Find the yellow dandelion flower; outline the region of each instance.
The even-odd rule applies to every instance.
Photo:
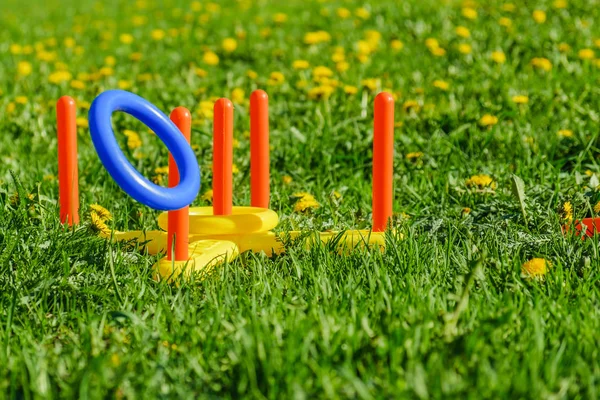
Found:
[[[211,51],[208,51],[204,53],[203,57],[203,61],[205,64],[214,66],[219,64],[219,58],[217,54]]]
[[[283,84],[285,80],[285,77],[282,72],[275,71],[270,74],[267,84],[271,86],[277,86]]]
[[[234,52],[237,48],[237,41],[233,38],[227,38],[223,39],[222,44],[221,44],[224,51],[228,53]]]
[[[55,60],[57,56],[56,52],[52,52],[43,50],[38,52],[37,51],[36,57],[41,61],[47,62],[51,62]]]
[[[433,86],[443,91],[447,91],[448,90],[450,85],[449,84],[448,82],[441,80],[436,80],[433,82]]]
[[[154,173],[158,175],[167,175],[169,172],[169,166],[161,166],[155,168]]]
[[[495,125],[499,122],[497,117],[490,114],[484,114],[479,121],[479,124],[482,126],[487,127]]]
[[[336,70],[339,72],[343,72],[347,71],[350,67],[350,65],[348,62],[344,61],[343,61],[336,64]]]
[[[437,57],[441,57],[445,55],[446,54],[446,50],[440,47],[438,47],[430,49],[431,54]]]
[[[231,101],[235,104],[240,104],[244,102],[245,98],[245,93],[243,89],[239,88],[234,88],[231,93]]]
[[[427,48],[431,49],[439,47],[439,43],[437,39],[433,38],[428,38],[425,40],[425,44]]]
[[[105,222],[96,212],[92,211],[90,213],[91,222],[90,226],[93,230],[102,235],[107,235],[108,237],[111,233],[111,230]]]
[[[547,18],[546,14],[544,11],[540,10],[534,10],[532,16],[536,23],[541,24],[545,22]]]
[[[471,34],[470,33],[469,29],[463,26],[459,26],[455,28],[455,33],[460,37],[465,38],[469,38]]]
[[[71,73],[67,71],[56,71],[52,73],[51,73],[48,78],[51,83],[55,84],[59,84],[66,81],[70,81],[72,77]]]
[[[551,70],[552,69],[552,65],[551,61],[546,58],[540,57],[536,57],[531,60],[531,65],[536,68],[543,70],[547,72]]]
[[[85,117],[77,117],[76,120],[76,125],[81,128],[87,128],[89,127],[89,123],[87,118]]]
[[[110,67],[101,67],[99,71],[100,76],[112,76],[114,73],[114,69]]]
[[[132,35],[128,33],[124,33],[119,36],[119,38],[120,42],[124,44],[129,44],[133,43],[134,39],[133,35]]]
[[[70,86],[75,89],[79,89],[80,90],[85,89],[85,84],[83,81],[79,80],[73,80],[70,82]]]
[[[506,17],[501,17],[498,22],[500,26],[502,26],[506,28],[510,28],[512,25],[512,21],[511,19]]]
[[[545,275],[548,271],[551,266],[551,262],[542,258],[534,258],[522,264],[521,270],[522,274],[529,278],[537,277],[541,277]]]
[[[579,58],[583,60],[591,60],[595,58],[595,54],[594,50],[587,48],[585,49],[583,49],[579,50],[578,55]]]
[[[15,97],[15,102],[18,104],[24,105],[28,103],[28,98],[25,96],[19,96]]]
[[[462,9],[462,14],[465,18],[473,20],[477,18],[478,14],[476,10],[474,8],[466,7]]]
[[[571,49],[570,45],[566,43],[563,42],[559,44],[558,49],[560,52],[565,53],[569,52]]]
[[[117,84],[119,88],[119,89],[124,90],[130,89],[132,86],[132,82],[127,80],[119,80]]]
[[[344,53],[342,52],[336,52],[331,56],[331,60],[336,63],[338,63],[344,61],[345,61],[346,57]]]
[[[163,40],[166,35],[165,31],[161,29],[155,29],[151,31],[151,37],[153,40],[158,41]]]
[[[296,199],[294,206],[294,212],[301,212],[308,211],[320,207],[320,204],[316,200],[313,195],[305,192],[301,192],[297,193],[294,193],[292,197]]]
[[[345,93],[349,95],[353,95],[357,93],[358,93],[358,88],[354,86],[349,85],[345,85],[343,89]]]
[[[194,71],[197,76],[201,78],[203,78],[207,76],[208,75],[207,71],[201,68],[195,68]]]
[[[472,46],[469,44],[465,43],[461,43],[460,45],[459,43],[458,49],[461,54],[471,54],[472,52]]]
[[[563,9],[567,8],[568,4],[566,0],[555,0],[553,3],[553,7],[557,9]]]
[[[345,19],[351,16],[351,11],[346,8],[338,8],[336,11],[337,16],[343,19]]]
[[[291,184],[293,180],[291,176],[287,175],[284,175],[282,178],[282,182],[286,185],[287,185]]]
[[[90,207],[91,212],[95,212],[97,216],[103,220],[103,221],[107,221],[112,220],[112,215],[109,210],[98,204],[91,204]]]
[[[304,199],[310,199],[314,200],[314,196],[311,194],[307,192],[294,192],[292,196],[293,198]]]
[[[478,175],[474,175],[469,178],[465,181],[465,186],[472,188],[477,188],[482,189],[488,187],[494,189],[496,188],[496,183],[493,178],[488,175],[484,174],[480,174]]]
[[[107,56],[106,58],[105,56],[104,62],[107,66],[111,66],[112,67],[116,65],[117,61],[115,57],[113,56]]]
[[[558,136],[562,137],[569,138],[573,136],[573,131],[568,129],[562,129],[557,132]]]
[[[462,216],[465,216],[470,214],[472,210],[470,209],[472,208],[467,207],[463,207],[461,211]]]
[[[309,32],[305,34],[303,40],[305,44],[317,44],[325,42],[329,42],[331,40],[331,36],[328,32],[324,31],[318,31],[314,32]]]
[[[127,145],[129,149],[133,150],[137,148],[141,147],[142,143],[140,136],[134,131],[130,130],[124,130],[124,134],[127,138]]]
[[[292,64],[293,69],[300,70],[308,69],[310,66],[309,62],[305,60],[294,60]]]
[[[516,95],[512,97],[512,101],[517,104],[525,104],[529,102],[529,100],[528,96],[524,95]]]
[[[328,78],[333,76],[333,71],[327,67],[323,66],[318,66],[314,68],[313,67],[312,74],[314,81],[318,81],[323,78]]]
[[[32,64],[26,61],[20,61],[17,65],[17,72],[19,76],[24,77],[25,77],[31,74],[32,70]]]
[[[206,191],[201,195],[201,200],[211,203],[213,200],[213,191],[214,190],[210,189]]]
[[[258,76],[258,75],[255,71],[251,70],[248,70],[246,73],[247,77],[253,80],[257,78]]]
[[[413,110],[413,111],[417,112],[420,110],[420,106],[418,102],[414,100],[408,100],[403,103],[402,107],[405,112]]]
[[[379,86],[380,86],[380,82],[378,79],[374,78],[369,78],[361,80],[361,85],[362,87],[367,89],[372,92],[376,91]]]
[[[423,157],[424,153],[422,152],[409,152],[411,153],[407,153],[405,157],[410,161],[415,161]]]
[[[392,50],[397,51],[403,50],[404,44],[401,40],[395,39],[390,42],[390,46]]]
[[[288,15],[284,13],[276,13],[275,15],[274,13],[273,20],[274,22],[280,24],[285,23],[288,19]]]
[[[565,201],[559,211],[561,218],[566,221],[572,221],[573,219],[573,207],[571,202],[567,201],[566,203]]]
[[[320,85],[309,90],[307,94],[310,99],[317,100],[321,100],[329,98],[334,91],[335,90],[333,87],[324,85]]]
[[[506,59],[506,56],[504,52],[500,51],[495,51],[491,53],[491,59],[495,62],[499,64],[501,64],[505,63]]]
[[[11,54],[15,55],[19,55],[23,53],[23,48],[21,45],[17,44],[12,44],[9,46],[9,50]]]
[[[363,19],[364,20],[368,19],[370,17],[370,13],[366,8],[362,7],[355,10],[355,15],[359,18]]]

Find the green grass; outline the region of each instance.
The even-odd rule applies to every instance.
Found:
[[[463,17],[460,2],[416,1],[219,1],[219,11],[203,1],[201,9],[173,0],[159,7],[152,2],[79,2],[71,7],[57,0],[29,2],[6,0],[0,4],[0,231],[0,398],[106,397],[235,398],[598,398],[600,385],[600,268],[598,241],[563,236],[561,206],[570,201],[575,219],[591,215],[598,200],[600,101],[600,2],[596,0],[569,0],[566,9],[556,8],[551,1],[516,2],[512,12],[501,1],[479,1],[476,20]],[[379,90],[390,90],[397,98],[396,114],[394,227],[403,237],[389,235],[385,253],[358,250],[344,257],[324,246],[307,250],[293,242],[286,253],[271,260],[260,254],[245,254],[202,279],[170,285],[152,280],[151,267],[158,257],[98,238],[90,226],[88,206],[97,202],[113,212],[115,229],[156,229],[157,212],[135,202],[116,186],[97,158],[85,126],[79,130],[79,164],[82,224],[71,231],[58,223],[56,133],[53,103],[64,93],[76,97],[83,118],[88,103],[103,90],[119,87],[119,81],[166,112],[182,104],[192,111],[195,122],[192,139],[202,172],[202,194],[211,187],[211,122],[200,104],[242,88],[245,97],[236,103],[235,204],[249,204],[248,95],[259,87],[270,95],[272,206],[282,217],[278,230],[369,228],[373,98]],[[116,115],[113,122],[120,142],[135,166],[148,177],[167,162],[167,149],[134,118]],[[327,83],[313,83],[312,67],[326,65],[339,83],[327,99],[310,99],[310,89]],[[522,263],[538,256],[552,262],[544,279],[529,279],[520,273]],[[305,214],[293,212],[295,192],[311,192],[322,206]],[[382,35],[363,64],[356,59],[359,43],[371,29]],[[524,181],[526,219],[511,188],[514,173]],[[316,46],[303,43],[305,33],[326,30],[332,39]],[[468,187],[466,179],[479,174],[491,175],[495,188]],[[338,71],[332,57],[336,45],[344,48],[349,70]],[[124,129],[136,131],[144,142],[139,149],[127,149]],[[435,37],[447,54],[435,57],[424,42]],[[238,48],[228,55],[220,46],[225,37],[237,37]],[[110,74],[95,76],[109,55],[117,60]],[[530,65],[534,57],[545,57],[553,66],[548,72]],[[210,49],[221,58],[218,66],[205,65],[202,55]],[[53,84],[49,76],[66,67],[72,78]],[[498,124],[485,128],[479,121],[486,113],[498,118]],[[271,72],[284,73],[283,85],[268,85]],[[531,15],[535,9],[546,10],[547,20],[538,24]],[[491,59],[492,51],[503,51],[507,61],[500,65]],[[307,59],[312,68],[298,72],[291,63]],[[152,29],[163,29],[167,37],[156,42],[150,38]],[[468,27],[470,38],[457,37],[456,26]],[[514,95],[528,95],[528,104],[514,104]],[[581,49],[594,49],[593,59],[581,59]],[[470,55],[458,52],[461,42],[473,46]],[[363,88],[363,79],[378,79],[374,89]],[[347,20],[336,16],[340,6],[352,13]],[[123,32],[135,37],[130,45],[118,40]],[[362,6],[371,14],[364,20],[354,13]],[[274,23],[275,13],[286,13],[287,22]],[[436,79],[450,84],[446,91],[433,86]],[[356,86],[358,94],[344,94],[344,85]],[[396,38],[405,44],[399,52],[390,47]],[[146,16],[145,24],[134,26],[134,16]],[[72,80],[82,80],[85,89],[71,88]],[[71,37],[81,49],[63,45]],[[559,130],[572,130],[572,137],[559,136]],[[498,22],[510,17],[509,30]],[[142,53],[139,62],[129,59],[136,52]],[[415,160],[405,155],[422,151]],[[194,205],[207,205],[199,196]]]

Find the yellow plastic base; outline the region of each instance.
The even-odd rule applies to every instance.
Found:
[[[213,207],[191,207],[189,210],[189,234],[215,235],[238,234],[245,234],[270,231],[276,227],[278,223],[278,215],[272,210],[263,208],[237,206],[232,208],[232,215],[213,215]],[[158,224],[161,229],[168,230],[168,212],[163,212],[158,219]]]
[[[327,243],[335,239],[339,240],[336,247],[340,252],[346,253],[357,247],[366,247],[381,250],[385,249],[385,234],[381,232],[373,232],[366,230],[344,231],[339,238],[340,232],[330,231],[332,232],[310,233],[295,231],[278,233],[268,232],[262,232],[249,234],[205,235],[193,234],[189,236],[190,244],[205,240],[234,242],[241,254],[246,251],[265,252],[267,256],[283,253],[285,250],[283,242],[287,239],[296,240],[304,235],[307,250],[318,241]],[[135,240],[151,254],[165,253],[167,249],[167,233],[162,231],[132,231],[130,232],[113,232],[113,238],[118,241],[128,241]]]
[[[226,241],[216,240],[200,240],[189,245],[189,260],[185,261],[178,261],[168,260],[166,256],[153,265],[154,278],[159,281],[165,279],[169,282],[171,282],[183,274],[183,278],[188,278],[193,274],[203,274],[209,272],[213,267],[226,261],[231,261],[239,255],[239,251],[235,243]]]
[[[284,242],[288,240],[303,240],[305,248],[309,249],[319,241],[326,244],[336,240],[335,249],[340,253],[348,253],[356,248],[385,249],[385,233],[366,230],[357,230],[338,232],[309,233],[298,231],[275,233],[269,231],[277,226],[278,216],[274,211],[255,207],[233,207],[233,214],[226,216],[213,216],[211,207],[190,207],[189,261],[171,261],[163,258],[154,265],[155,277],[159,279],[166,279],[170,282],[182,274],[187,278],[193,273],[209,271],[214,266],[226,260],[233,260],[244,251],[264,252],[268,257],[285,252]],[[114,232],[110,235],[102,235],[117,241],[136,241],[151,254],[165,253],[167,249],[167,232],[157,231],[148,231]],[[158,222],[160,227],[166,231],[168,224],[168,214],[164,213],[159,216]]]

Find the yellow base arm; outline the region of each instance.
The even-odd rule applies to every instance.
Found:
[[[214,240],[199,240],[189,245],[189,260],[185,261],[180,261],[168,260],[166,256],[153,265],[154,277],[157,281],[165,279],[169,282],[171,282],[183,274],[183,278],[188,278],[193,274],[209,272],[213,267],[226,261],[232,261],[239,255],[239,251],[235,243],[226,241]]]

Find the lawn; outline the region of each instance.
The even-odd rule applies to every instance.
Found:
[[[0,330],[0,397],[13,398],[270,398],[598,398],[600,394],[600,267],[598,240],[563,235],[560,227],[600,212],[600,2],[596,0],[505,1],[369,0],[106,1],[4,0],[0,2]],[[228,96],[235,105],[234,204],[249,204],[249,95],[255,88],[267,91],[270,100],[272,208],[281,216],[277,231],[370,228],[373,102],[378,91],[390,92],[395,98],[394,216],[384,252],[359,249],[343,256],[324,245],[307,250],[300,243],[290,243],[285,254],[272,258],[248,252],[205,277],[172,284],[153,281],[151,267],[159,257],[100,237],[90,207],[98,203],[113,214],[108,230],[156,229],[158,212],[134,201],[116,185],[99,160],[89,136],[87,110],[100,92],[118,87],[139,94],[167,113],[178,106],[188,107],[193,115],[192,142],[201,170],[202,185],[194,206],[211,204],[212,110],[215,99]],[[62,94],[74,97],[78,104],[80,224],[72,229],[59,222],[55,103]],[[122,149],[142,174],[166,186],[167,149],[155,135],[132,117],[117,113],[112,121]]]

